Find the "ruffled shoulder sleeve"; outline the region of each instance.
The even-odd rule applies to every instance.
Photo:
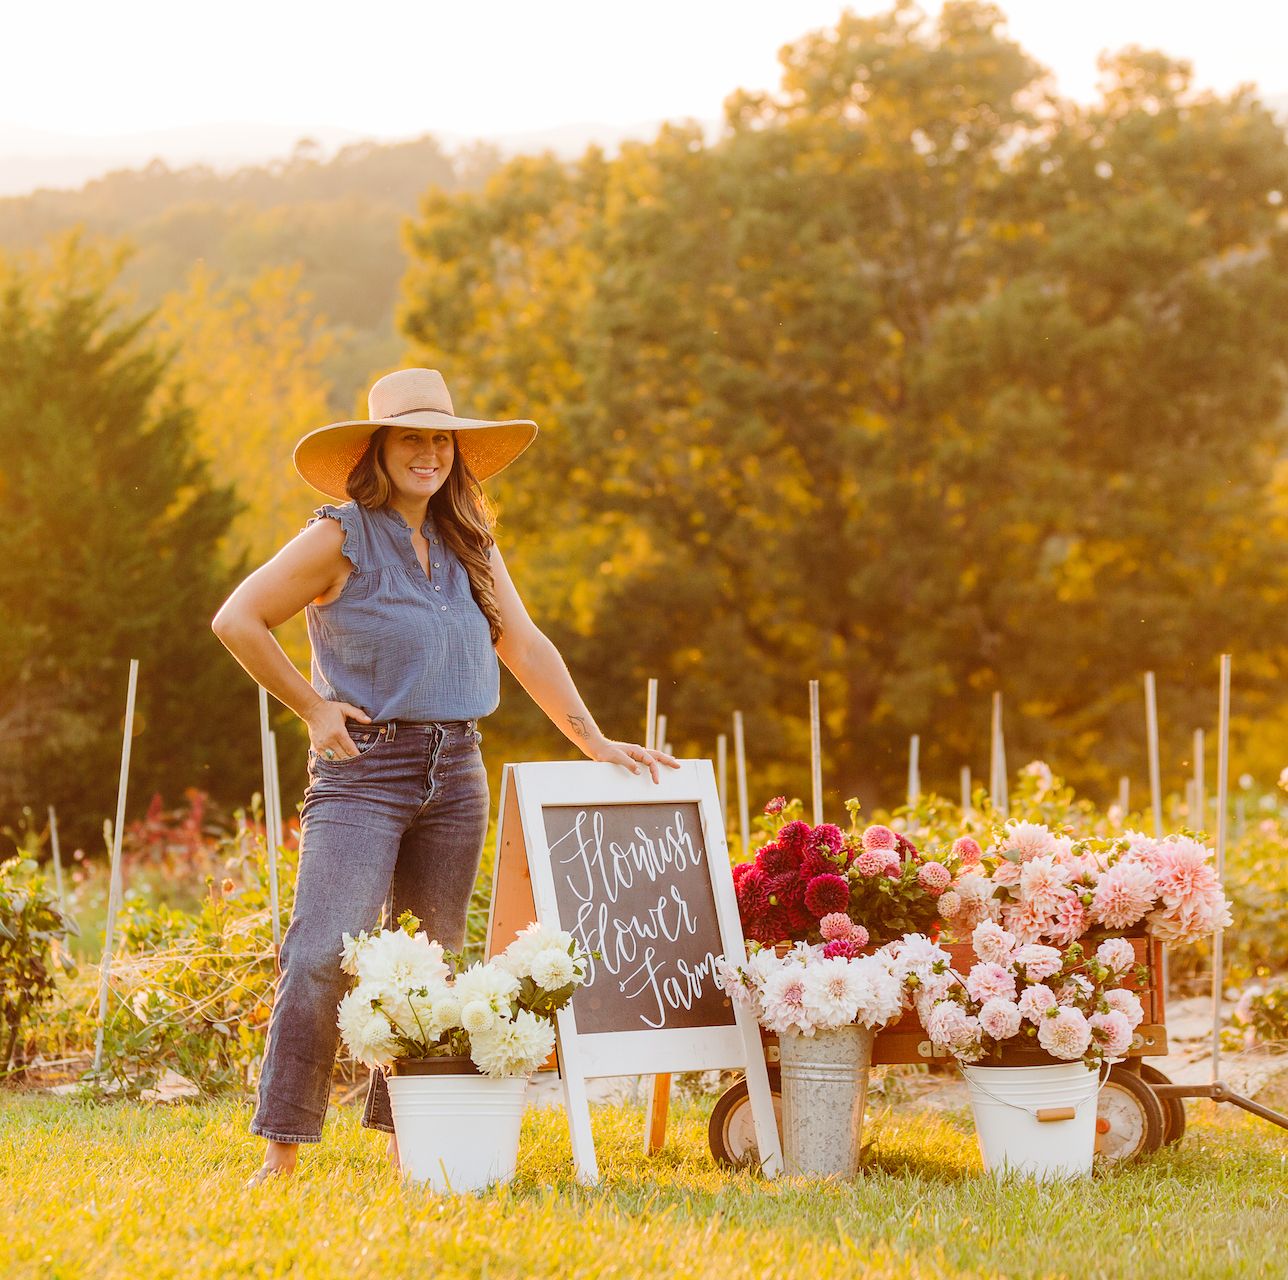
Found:
[[[363,573],[367,557],[365,532],[361,515],[355,502],[341,505],[326,504],[316,509],[312,518],[306,523],[307,528],[320,519],[333,519],[341,525],[344,535],[342,554],[353,566],[356,573]]]

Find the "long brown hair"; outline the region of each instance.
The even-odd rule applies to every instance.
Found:
[[[453,430],[453,463],[445,482],[431,498],[429,504],[436,523],[445,541],[465,567],[474,599],[487,620],[494,646],[501,638],[503,630],[489,557],[494,540],[495,513],[481,486],[459,449],[457,433]],[[367,509],[379,509],[387,506],[394,488],[384,465],[383,444],[391,427],[383,426],[374,432],[365,451],[349,473],[345,487],[349,497]]]

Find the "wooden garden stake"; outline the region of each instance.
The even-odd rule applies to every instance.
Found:
[[[811,761],[813,824],[817,826],[823,822],[820,698],[820,683],[817,679],[809,680]]]
[[[1219,884],[1224,890],[1224,866],[1227,831],[1231,654],[1222,654],[1220,660],[1220,672],[1216,820],[1216,870]],[[1215,1085],[1220,1079],[1219,1068],[1221,1005],[1223,982],[1223,930],[1218,929],[1213,932],[1212,947],[1212,1033],[1211,1080]]]
[[[741,711],[735,711],[733,715],[736,783],[737,788],[741,844],[740,855],[745,860],[750,854],[750,824],[747,786],[744,729],[743,717]]]
[[[655,737],[654,746],[659,750],[666,751],[666,740],[667,718],[665,714],[657,715],[655,727]]]
[[[728,819],[728,744],[727,735],[722,733],[717,736],[717,782],[722,821],[727,829]]]
[[[655,735],[656,729],[658,689],[658,679],[650,678],[647,683],[646,706],[645,745],[647,749],[655,749],[658,745]]]
[[[281,938],[278,895],[278,854],[284,838],[276,734],[271,730],[269,734],[270,750],[270,770],[272,805],[272,837],[268,849],[269,887],[272,932],[275,955],[280,958]]]
[[[1155,839],[1163,836],[1163,820],[1160,769],[1155,676],[1151,670],[1144,675],[1147,726],[1148,758]]]
[[[1205,739],[1204,732],[1201,728],[1195,730],[1193,738],[1194,804],[1192,811],[1191,824],[1196,830],[1204,830],[1206,821],[1205,758]]]
[[[124,824],[139,662],[131,658],[128,679],[126,710],[115,822],[111,829],[111,859],[108,907],[103,951],[100,967],[99,999],[93,1070],[96,1074],[101,1069],[114,934],[115,917],[121,897],[121,847]]]
[[[962,766],[960,772],[961,796],[961,809],[963,821],[969,821],[972,815],[972,778],[970,766]]]
[[[56,812],[54,806],[50,804],[48,811],[52,855],[55,877],[55,887],[60,911],[65,913],[66,909],[63,880],[59,837]]]
[[[1125,823],[1129,811],[1130,801],[1130,780],[1128,776],[1124,775],[1119,778],[1118,804],[1122,813],[1122,819]]]
[[[919,735],[913,734],[910,739],[907,790],[907,803],[910,808],[916,804],[920,796],[919,759],[919,748],[920,740]]]
[[[1002,704],[1002,695],[999,690],[993,694],[990,762],[990,798],[994,809],[1005,813],[1009,812],[1008,782],[1003,731]]]

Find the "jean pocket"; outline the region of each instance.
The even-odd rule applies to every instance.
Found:
[[[357,750],[358,754],[352,757],[340,756],[329,758],[310,747],[309,753],[310,761],[326,768],[342,768],[352,766],[371,753],[387,740],[383,729],[373,729],[351,726],[347,731]]]

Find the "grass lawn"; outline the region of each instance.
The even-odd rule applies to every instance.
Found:
[[[249,1107],[235,1102],[192,1106],[89,1105],[32,1094],[0,1093],[0,1276],[56,1278],[267,1277],[673,1277],[1037,1276],[1098,1277],[1288,1276],[1288,1134],[1233,1110],[1190,1103],[1190,1130],[1180,1146],[1074,1186],[995,1185],[981,1174],[969,1115],[900,1111],[868,1127],[875,1141],[866,1172],[852,1184],[764,1179],[715,1168],[706,1149],[707,1104],[679,1103],[673,1108],[668,1149],[653,1160],[641,1154],[642,1112],[628,1107],[597,1109],[594,1124],[604,1182],[593,1190],[575,1184],[562,1110],[528,1113],[518,1176],[512,1187],[482,1198],[441,1198],[394,1181],[383,1158],[383,1138],[359,1129],[357,1107],[334,1112],[323,1144],[307,1149],[295,1180],[246,1191],[241,1184],[257,1165],[261,1142],[246,1133]]]

